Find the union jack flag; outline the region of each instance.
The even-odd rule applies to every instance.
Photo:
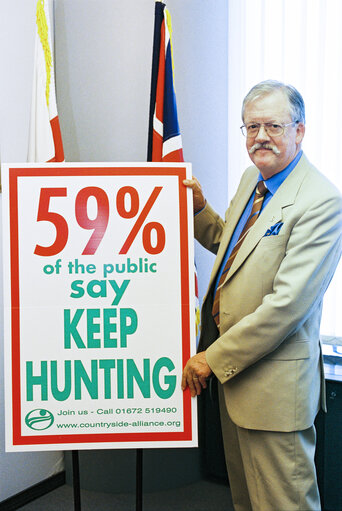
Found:
[[[150,114],[148,150],[148,161],[153,161],[180,162],[184,161],[182,146],[182,141],[178,121],[176,100],[174,84],[174,72],[171,35],[172,31],[170,14],[164,3],[157,1],[155,5],[155,18],[152,69]]]
[[[155,17],[153,51],[150,108],[148,148],[148,153],[147,160],[157,162],[184,162],[183,154],[182,143],[178,120],[175,90],[174,85],[174,69],[171,34],[172,34],[171,21],[171,16],[164,3],[156,0],[155,7]],[[194,264],[195,292],[195,301],[196,337],[198,333],[200,320],[200,313],[198,295],[198,283],[196,267]]]

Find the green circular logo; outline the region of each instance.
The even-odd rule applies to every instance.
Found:
[[[31,429],[36,430],[44,430],[49,428],[54,422],[54,418],[53,414],[49,411],[45,409],[34,409],[26,415],[25,420],[26,425]]]

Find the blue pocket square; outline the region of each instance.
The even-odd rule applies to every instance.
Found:
[[[283,222],[279,222],[275,224],[268,229],[263,237],[273,235],[278,235],[281,228],[283,224]]]

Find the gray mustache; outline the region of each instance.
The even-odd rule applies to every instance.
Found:
[[[273,151],[276,155],[280,154],[280,152],[277,147],[267,143],[263,144],[259,143],[255,143],[249,150],[249,154],[253,154],[255,151],[261,148],[269,149]]]

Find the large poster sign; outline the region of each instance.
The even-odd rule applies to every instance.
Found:
[[[195,350],[193,231],[191,193],[181,182],[191,175],[190,164],[77,164],[76,163],[3,165],[3,222],[5,323],[6,449],[12,451],[60,449],[197,446],[196,400],[180,390],[182,369]]]

